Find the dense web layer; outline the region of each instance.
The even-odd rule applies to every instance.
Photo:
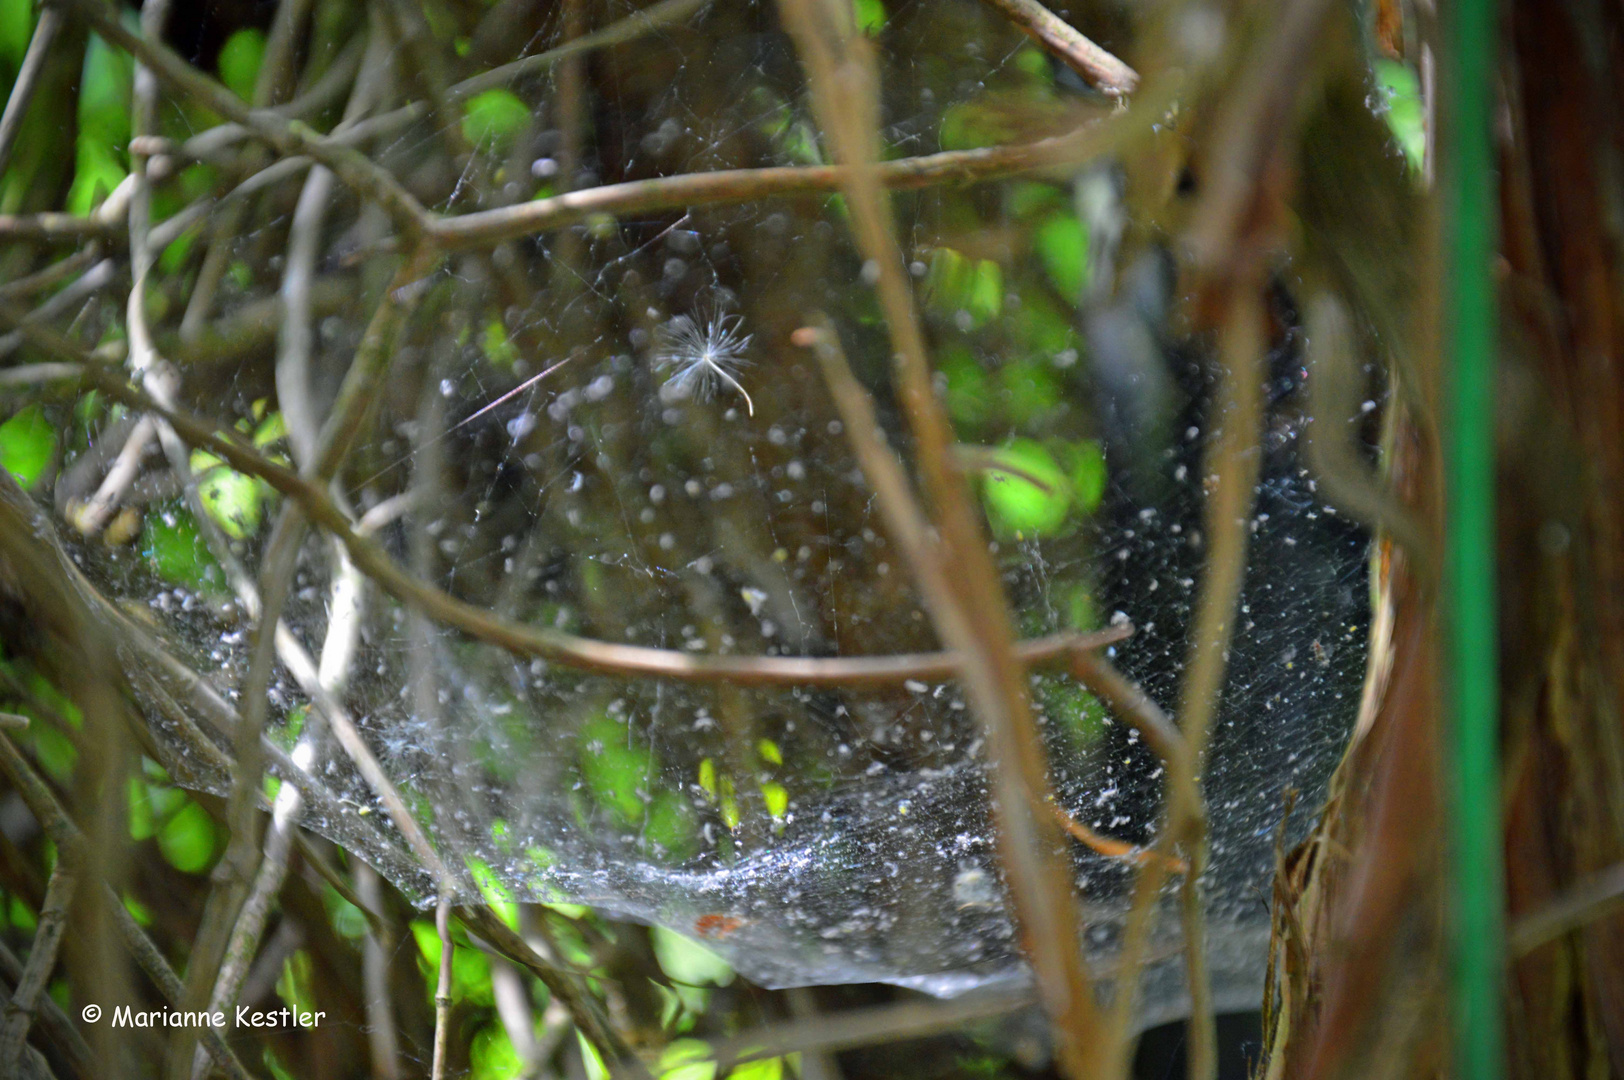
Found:
[[[337,487],[357,514],[393,505],[377,535],[411,572],[506,618],[606,640],[711,654],[857,656],[928,651],[938,646],[811,359],[789,339],[817,311],[831,316],[897,447],[909,446],[889,393],[888,343],[839,201],[816,196],[589,222],[564,234],[452,260],[427,281],[378,414]],[[342,699],[464,893],[582,903],[700,937],[764,986],[880,980],[947,994],[1025,978],[993,850],[982,738],[956,684],[914,681],[892,691],[774,690],[590,676],[511,655],[441,627],[372,590]],[[1170,284],[1142,280],[1157,244],[1087,209],[1101,172],[900,196],[899,219],[942,390],[984,506],[1021,636],[1131,622],[1137,632],[1110,653],[1169,712],[1175,709],[1200,577],[1212,358],[1169,328]],[[1213,857],[1204,882],[1219,1003],[1256,1002],[1268,927],[1266,897],[1278,836],[1300,837],[1352,725],[1365,662],[1366,537],[1322,503],[1299,455],[1303,377],[1289,301],[1282,297],[1244,594],[1205,774]],[[764,12],[741,5],[601,59],[577,185],[737,166],[817,163],[823,157],[790,49]],[[973,3],[898,7],[886,32],[886,153],[897,156],[1006,141],[1101,112],[1014,31]],[[1162,813],[1163,768],[1135,734],[1065,675],[1041,672],[1031,680],[1058,800],[1070,815],[1106,836],[1148,844]],[[438,892],[371,787],[313,717],[294,678],[280,669],[271,692],[276,738],[311,763],[307,824],[373,863],[408,894],[428,903]],[[184,657],[223,688],[240,686],[248,637],[215,577],[178,587],[148,541],[132,550],[82,553],[96,583],[153,613]],[[1127,867],[1079,846],[1070,853],[1096,958],[1109,963],[1126,903]],[[314,654],[331,627],[338,560],[325,538],[304,545],[286,623]],[[534,123],[502,150],[512,199],[547,193],[566,155],[560,133]],[[1180,1009],[1177,922],[1164,910],[1144,999],[1148,1019]],[[329,400],[363,328],[346,310],[317,325],[316,398]],[[146,703],[180,781],[223,792],[227,780],[197,758],[150,686]],[[423,119],[379,151],[402,176],[444,130]],[[441,210],[462,211],[485,197],[474,173],[452,178]],[[374,241],[365,214],[332,228],[340,256]],[[226,399],[246,414],[268,382],[245,367]],[[379,267],[363,265],[351,287],[370,298],[383,288]],[[236,546],[252,571],[262,538],[249,529]],[[185,512],[174,502],[147,512],[175,527]]]

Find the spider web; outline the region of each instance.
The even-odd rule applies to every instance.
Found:
[[[410,494],[411,508],[378,534],[398,560],[453,594],[513,619],[608,640],[712,654],[848,656],[927,651],[937,646],[810,359],[788,340],[813,310],[833,316],[860,377],[875,389],[893,445],[909,445],[888,393],[888,343],[836,201],[818,197],[649,214],[454,262],[434,279],[377,421],[341,486],[358,513]],[[445,629],[373,594],[344,696],[367,741],[467,893],[579,904],[697,936],[763,986],[882,980],[945,995],[1026,980],[993,851],[982,740],[955,684],[916,681],[891,691],[769,690],[594,677],[513,656]],[[1103,442],[1108,480],[1102,499],[1035,537],[1001,536],[996,553],[1023,637],[1130,620],[1138,631],[1109,654],[1168,711],[1175,707],[1202,568],[1202,491],[1212,368],[1198,347],[1154,326],[1178,394],[1165,405],[1168,438],[1148,448],[1114,440],[1103,417],[1083,304],[1061,293],[1021,200],[1047,197],[1051,218],[1072,199],[1067,184],[1004,185],[900,197],[899,219],[943,372],[980,370],[984,397],[954,407],[965,441]],[[1363,673],[1367,624],[1366,537],[1321,502],[1299,456],[1300,342],[1280,343],[1239,621],[1205,775],[1213,857],[1204,882],[1219,1005],[1255,1005],[1261,984],[1276,833],[1299,839],[1349,733]],[[743,165],[806,163],[820,154],[790,50],[760,9],[716,12],[603,61],[580,184]],[[945,8],[952,57],[887,56],[885,143],[898,154],[936,151],[956,109],[1047,80],[1051,102],[1071,92],[1031,64],[1032,49],[975,4],[902,5],[890,11],[892,42]],[[1063,676],[1039,673],[1031,683],[1060,803],[1097,832],[1141,844],[1153,839],[1161,808],[1162,766],[1135,735]],[[316,738],[314,775],[335,795],[304,818],[426,904],[437,890],[337,745]],[[97,579],[121,596],[147,604],[201,670],[244,671],[246,637],[208,596],[157,581],[136,554],[84,553]],[[672,321],[727,310],[754,339],[738,377],[756,403],[753,417],[726,388],[709,400],[662,396],[656,337]],[[1113,956],[1131,879],[1123,864],[1079,847],[1070,854],[1096,960]],[[328,544],[307,542],[285,620],[314,653],[327,633],[334,569]],[[1147,1023],[1183,1009],[1176,920],[1163,910],[1144,993]],[[994,298],[972,311],[935,274],[942,251],[1004,267]],[[320,327],[321,372],[335,386],[362,327],[337,315]],[[393,138],[376,157],[402,174],[445,133],[426,121]],[[279,670],[271,701],[283,740],[301,739],[303,693]],[[538,180],[557,164],[558,132],[539,129],[521,154]],[[1066,318],[1045,343],[1011,328],[1042,299]],[[476,206],[478,187],[457,176],[441,209]],[[1002,253],[973,247],[1002,228],[1011,237]],[[1053,391],[1035,408],[1021,396],[1037,382]],[[515,394],[531,376],[567,358],[558,372]],[[197,764],[198,785],[224,789]]]

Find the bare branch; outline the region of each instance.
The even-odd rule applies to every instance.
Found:
[[[1135,90],[1139,82],[1139,74],[1120,59],[1079,32],[1036,0],[984,0],[1082,76],[1113,96],[1125,95]]]

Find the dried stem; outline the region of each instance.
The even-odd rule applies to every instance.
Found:
[[[0,735],[0,767],[62,854],[81,863],[85,872],[96,876],[94,864],[82,863],[87,845],[83,834],[71,820],[50,789],[18,751],[9,738]],[[101,902],[109,911],[136,960],[172,1006],[180,1008],[183,998],[183,986],[156,947],[125,909],[123,902],[108,884],[103,881]],[[201,1030],[203,1039],[215,1061],[233,1080],[249,1080],[250,1075],[216,1029],[205,1025]]]
[[[5,1011],[6,1017],[0,1036],[0,1075],[13,1075],[18,1066],[29,1026],[41,995],[55,966],[68,911],[78,880],[78,872],[73,856],[60,852],[57,863],[51,874],[26,964]]]
[[[0,175],[4,174],[9,164],[12,150],[40,80],[49,52],[64,21],[62,13],[55,4],[41,5],[39,17],[0,120]]]
[[[1079,32],[1036,0],[984,0],[1078,73],[1108,94],[1120,96],[1133,92],[1139,82],[1139,74],[1120,59]]]
[[[389,941],[382,939],[382,929],[371,925],[363,946],[363,982],[366,1008],[367,1030],[373,1076],[381,1080],[398,1080],[401,1074],[397,1031],[391,1003],[389,971]],[[365,904],[363,909],[381,907],[382,895],[381,879],[375,870],[364,862],[358,862],[355,869],[357,892]]]
[[[598,214],[629,216],[653,211],[752,201],[771,197],[840,192],[850,181],[850,171],[843,165],[722,170],[605,185],[453,218],[434,218],[429,229],[435,243],[445,250],[483,246],[566,227]],[[1095,123],[1068,134],[1010,146],[949,152],[885,162],[873,170],[879,183],[890,190],[912,190],[940,184],[973,183],[1077,164],[1109,151],[1136,129],[1113,120]]]
[[[400,233],[410,242],[423,232],[429,218],[424,208],[385,170],[355,150],[327,141],[306,125],[263,109],[252,109],[227,88],[203,74],[165,46],[130,32],[100,0],[66,0],[103,38],[130,53],[175,92],[244,126],[284,155],[306,155],[327,166],[348,185],[386,211]]]
[[[942,538],[951,591],[934,599],[927,584],[926,597],[938,634],[963,657],[960,677],[987,737],[998,817],[996,835],[1005,876],[1044,1008],[1054,1026],[1062,1069],[1074,1077],[1094,1076],[1115,1056],[1117,1039],[1102,1028],[1079,937],[1069,868],[1065,864],[1058,825],[1045,803],[1047,767],[1026,694],[1025,673],[1014,654],[1012,629],[999,578],[952,455],[954,436],[933,388],[931,370],[894,229],[890,204],[878,175],[878,89],[871,43],[856,34],[849,6],[817,0],[784,0],[781,9],[810,79],[815,112],[847,171],[844,187],[859,248],[876,274],[876,288],[891,338],[901,401],[917,446],[917,462]]]
[[[432,1080],[443,1080],[445,1073],[445,1057],[452,1000],[451,996],[454,947],[449,921],[451,906],[448,898],[443,894],[436,910],[436,927],[441,946],[440,960],[435,1000],[435,1025],[431,1074]]]

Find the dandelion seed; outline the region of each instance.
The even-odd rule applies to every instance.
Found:
[[[659,370],[675,369],[665,385],[665,392],[673,397],[687,396],[699,400],[708,399],[718,383],[725,383],[744,397],[749,415],[753,416],[753,400],[734,375],[749,362],[742,356],[753,338],[742,332],[742,317],[718,313],[701,323],[687,315],[679,315],[657,331],[654,360]]]

